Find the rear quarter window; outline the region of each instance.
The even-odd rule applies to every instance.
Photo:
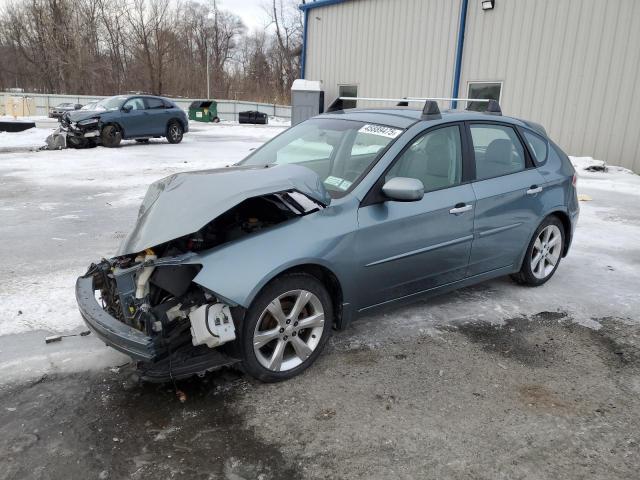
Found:
[[[548,152],[548,144],[547,140],[542,137],[527,130],[523,130],[522,132],[528,147],[534,159],[538,165],[544,164],[547,158]]]

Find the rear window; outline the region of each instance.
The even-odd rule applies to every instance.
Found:
[[[548,144],[546,140],[539,136],[527,130],[523,130],[523,134],[529,148],[537,163],[540,164],[544,163],[546,160],[548,152]]]
[[[164,109],[165,105],[162,99],[156,98],[146,98],[145,100],[147,104],[147,108],[150,109]]]

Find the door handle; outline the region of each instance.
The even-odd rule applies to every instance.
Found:
[[[457,215],[469,211],[473,208],[473,205],[469,204],[462,203],[458,203],[454,208],[450,209],[449,213]]]
[[[537,185],[532,185],[526,192],[527,195],[534,195],[538,193],[542,192],[543,188]]]

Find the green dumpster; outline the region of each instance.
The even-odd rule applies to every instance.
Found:
[[[216,123],[220,121],[219,117],[217,115],[217,103],[212,100],[199,100],[191,103],[189,107],[188,116],[189,120],[204,122],[212,122]]]

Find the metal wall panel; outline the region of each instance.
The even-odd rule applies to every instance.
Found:
[[[380,97],[425,96],[450,96],[453,79],[456,39],[460,5],[460,0],[353,0],[344,3],[311,9],[308,14],[306,64],[305,78],[316,80],[321,80],[325,94],[325,106],[338,96],[338,84],[357,84],[359,96]]]
[[[503,80],[501,104],[505,114],[529,119],[543,124],[552,137],[568,154],[590,156],[640,172],[640,0],[496,0],[494,10],[483,12],[479,2],[469,2],[460,94],[466,96],[468,81]]]
[[[640,0],[496,0],[494,10],[482,11],[480,0],[469,1],[459,96],[467,96],[468,81],[502,81],[503,85],[501,102],[505,114],[529,119],[543,124],[551,135],[569,154],[591,156],[640,172]],[[359,96],[451,96],[452,89],[460,0],[352,0],[343,3],[312,9],[308,12],[306,79],[323,80],[326,104],[338,96],[338,84],[357,84]]]

